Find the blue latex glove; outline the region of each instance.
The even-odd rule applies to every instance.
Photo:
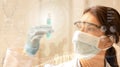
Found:
[[[28,34],[27,43],[25,45],[24,49],[27,54],[31,56],[35,55],[37,52],[39,48],[40,42],[39,44],[40,39],[44,36],[42,35],[53,32],[52,27],[47,25],[41,25],[43,26],[38,26],[34,27],[30,30]]]

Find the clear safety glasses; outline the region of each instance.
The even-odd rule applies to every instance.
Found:
[[[102,30],[99,29],[102,27],[95,24],[88,22],[84,22],[78,21],[73,24],[76,26],[77,30],[84,30],[85,32],[92,33],[98,33]]]

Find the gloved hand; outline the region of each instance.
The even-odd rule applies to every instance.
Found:
[[[41,25],[43,26],[38,26],[34,27],[28,32],[28,36],[27,41],[25,45],[24,50],[27,54],[31,56],[35,55],[39,48],[40,43],[39,42],[41,38],[42,38],[44,34],[53,32],[52,27],[47,25]]]

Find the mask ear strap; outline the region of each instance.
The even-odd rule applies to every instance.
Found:
[[[113,46],[111,46],[104,49],[100,49],[104,51],[107,50]]]
[[[104,38],[108,37],[104,35],[100,37],[100,38],[103,43],[105,39]]]
[[[109,36],[110,40],[114,43],[115,43],[114,35],[110,35],[112,36]]]
[[[100,37],[100,40],[101,38],[104,42],[104,38],[109,37],[112,42],[114,41],[114,40],[113,36],[104,36],[106,35]],[[106,48],[100,50],[104,50],[103,51],[108,49],[112,47],[112,45]]]

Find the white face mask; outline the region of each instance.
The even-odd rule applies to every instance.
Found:
[[[101,37],[97,37],[83,32],[79,31],[75,31],[75,33],[74,33],[72,41],[74,45],[74,50],[78,57],[79,55],[79,58],[90,58],[94,56],[102,50],[104,50],[99,48],[98,49],[100,38],[101,40]]]

